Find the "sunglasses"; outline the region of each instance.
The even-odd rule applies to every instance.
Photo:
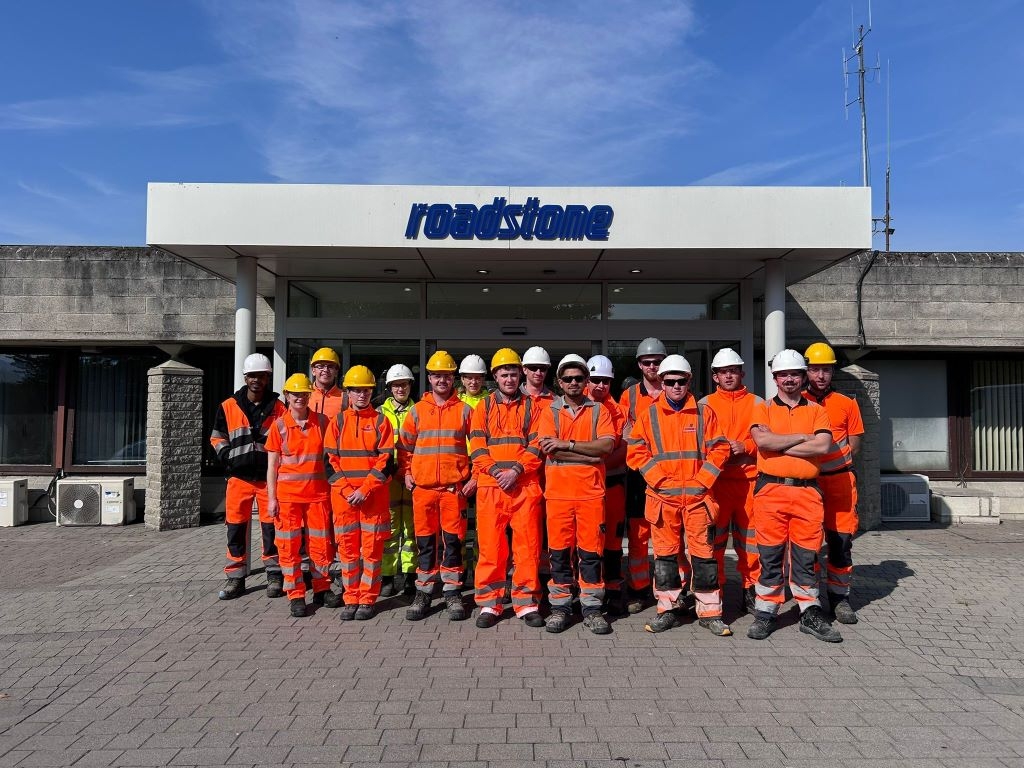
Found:
[[[660,364],[661,360],[657,359],[642,359],[638,360],[639,365],[645,367],[649,367],[656,366]]]
[[[677,379],[662,379],[663,386],[667,388],[678,387],[684,387],[689,383],[690,379],[688,378],[681,378]]]
[[[538,365],[527,365],[523,367],[527,370],[532,372],[545,371],[548,369],[548,366]]]
[[[591,384],[596,386],[605,385],[609,385],[612,383],[612,379],[608,378],[596,378],[592,377],[590,380]]]
[[[564,376],[559,379],[563,383],[581,383],[587,380],[587,376],[578,375],[574,376]]]

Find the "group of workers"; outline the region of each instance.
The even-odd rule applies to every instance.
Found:
[[[616,400],[610,395],[615,372],[608,357],[568,354],[553,368],[557,393],[546,386],[553,361],[543,348],[498,349],[489,363],[471,354],[459,365],[445,350],[434,353],[426,364],[428,389],[419,401],[412,400],[413,373],[405,364],[393,365],[386,373],[387,400],[374,409],[375,375],[365,366],[353,365],[337,385],[341,359],[328,347],[312,355],[311,374],[294,373],[283,383],[284,404],[271,389],[272,363],[257,353],[244,361],[244,386],[221,404],[210,440],[226,470],[227,582],[218,597],[226,600],[244,595],[253,504],[258,506],[268,597],[287,595],[292,617],[307,615],[306,591],[312,590],[312,605],[339,608],[342,621],[370,619],[380,598],[405,587],[410,622],[425,619],[438,592],[451,621],[469,616],[463,600],[470,504],[475,505],[474,588],[478,628],[490,628],[500,621],[506,601],[524,624],[558,634],[572,625],[575,599],[585,627],[597,635],[612,632],[607,617],[639,613],[653,601],[657,609],[644,628],[659,633],[678,626],[693,608],[700,626],[718,637],[733,634],[723,617],[726,548],[731,535],[743,588],[738,607],[754,615],[747,636],[758,641],[771,635],[788,587],[800,610],[799,630],[829,643],[843,639],[829,618],[847,625],[858,622],[849,600],[857,499],[853,462],[864,430],[856,401],[832,389],[836,355],[826,343],[812,344],[804,354],[786,348],[770,362],[777,393],[767,402],[745,389],[743,359],[730,348],[721,349],[710,363],[716,391],[700,400],[691,392],[692,365],[653,337],[637,346],[638,379]],[[828,613],[818,599],[821,563],[827,572]]]

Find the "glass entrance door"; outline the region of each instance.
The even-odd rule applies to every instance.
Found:
[[[547,384],[551,389],[555,373],[555,368],[564,355],[572,353],[580,355],[585,359],[600,352],[600,343],[591,341],[552,340],[532,341],[520,338],[506,338],[502,339],[440,339],[427,342],[427,356],[438,350],[446,350],[460,363],[465,356],[471,354],[480,355],[489,368],[491,358],[498,349],[506,347],[513,349],[522,357],[530,346],[542,346],[548,353],[552,361],[552,367],[547,378]]]

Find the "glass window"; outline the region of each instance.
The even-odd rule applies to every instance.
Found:
[[[141,466],[145,465],[148,385],[147,372],[164,358],[153,353],[137,352],[130,354],[81,354],[78,359],[77,392],[72,456],[74,465],[110,465]]]
[[[0,464],[25,465],[51,465],[54,461],[54,432],[55,386],[57,360],[55,355],[17,352],[0,354]]]
[[[629,283],[625,284],[609,284],[608,301],[608,318],[614,320],[676,320],[739,319],[739,306],[738,289],[735,284],[649,284]]]
[[[907,472],[940,471],[949,470],[949,435],[946,361],[941,360],[879,360],[870,362],[870,367],[878,373],[881,391],[880,468],[882,472]]]
[[[384,383],[387,371],[393,365],[401,363],[409,367],[416,378],[413,383],[412,397],[417,398],[420,368],[419,364],[420,344],[418,340],[353,340],[348,343],[347,357],[351,365],[365,365],[372,371],[377,381],[374,403],[378,404],[384,401],[389,394]]]
[[[300,318],[369,319],[418,319],[420,315],[420,286],[416,283],[330,282],[309,282],[289,282],[289,317]]]
[[[1024,472],[1024,361],[984,360],[974,362],[972,369],[971,395],[972,432],[974,463],[973,470],[980,472]]]
[[[568,320],[601,320],[601,288],[599,284],[509,284],[480,282],[473,284],[428,284],[427,289],[427,316],[431,319],[482,319],[537,320],[547,319]]]

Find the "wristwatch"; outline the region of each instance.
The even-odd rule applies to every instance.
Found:
[[[575,440],[570,440],[569,443],[569,450],[574,452],[575,448]]]

